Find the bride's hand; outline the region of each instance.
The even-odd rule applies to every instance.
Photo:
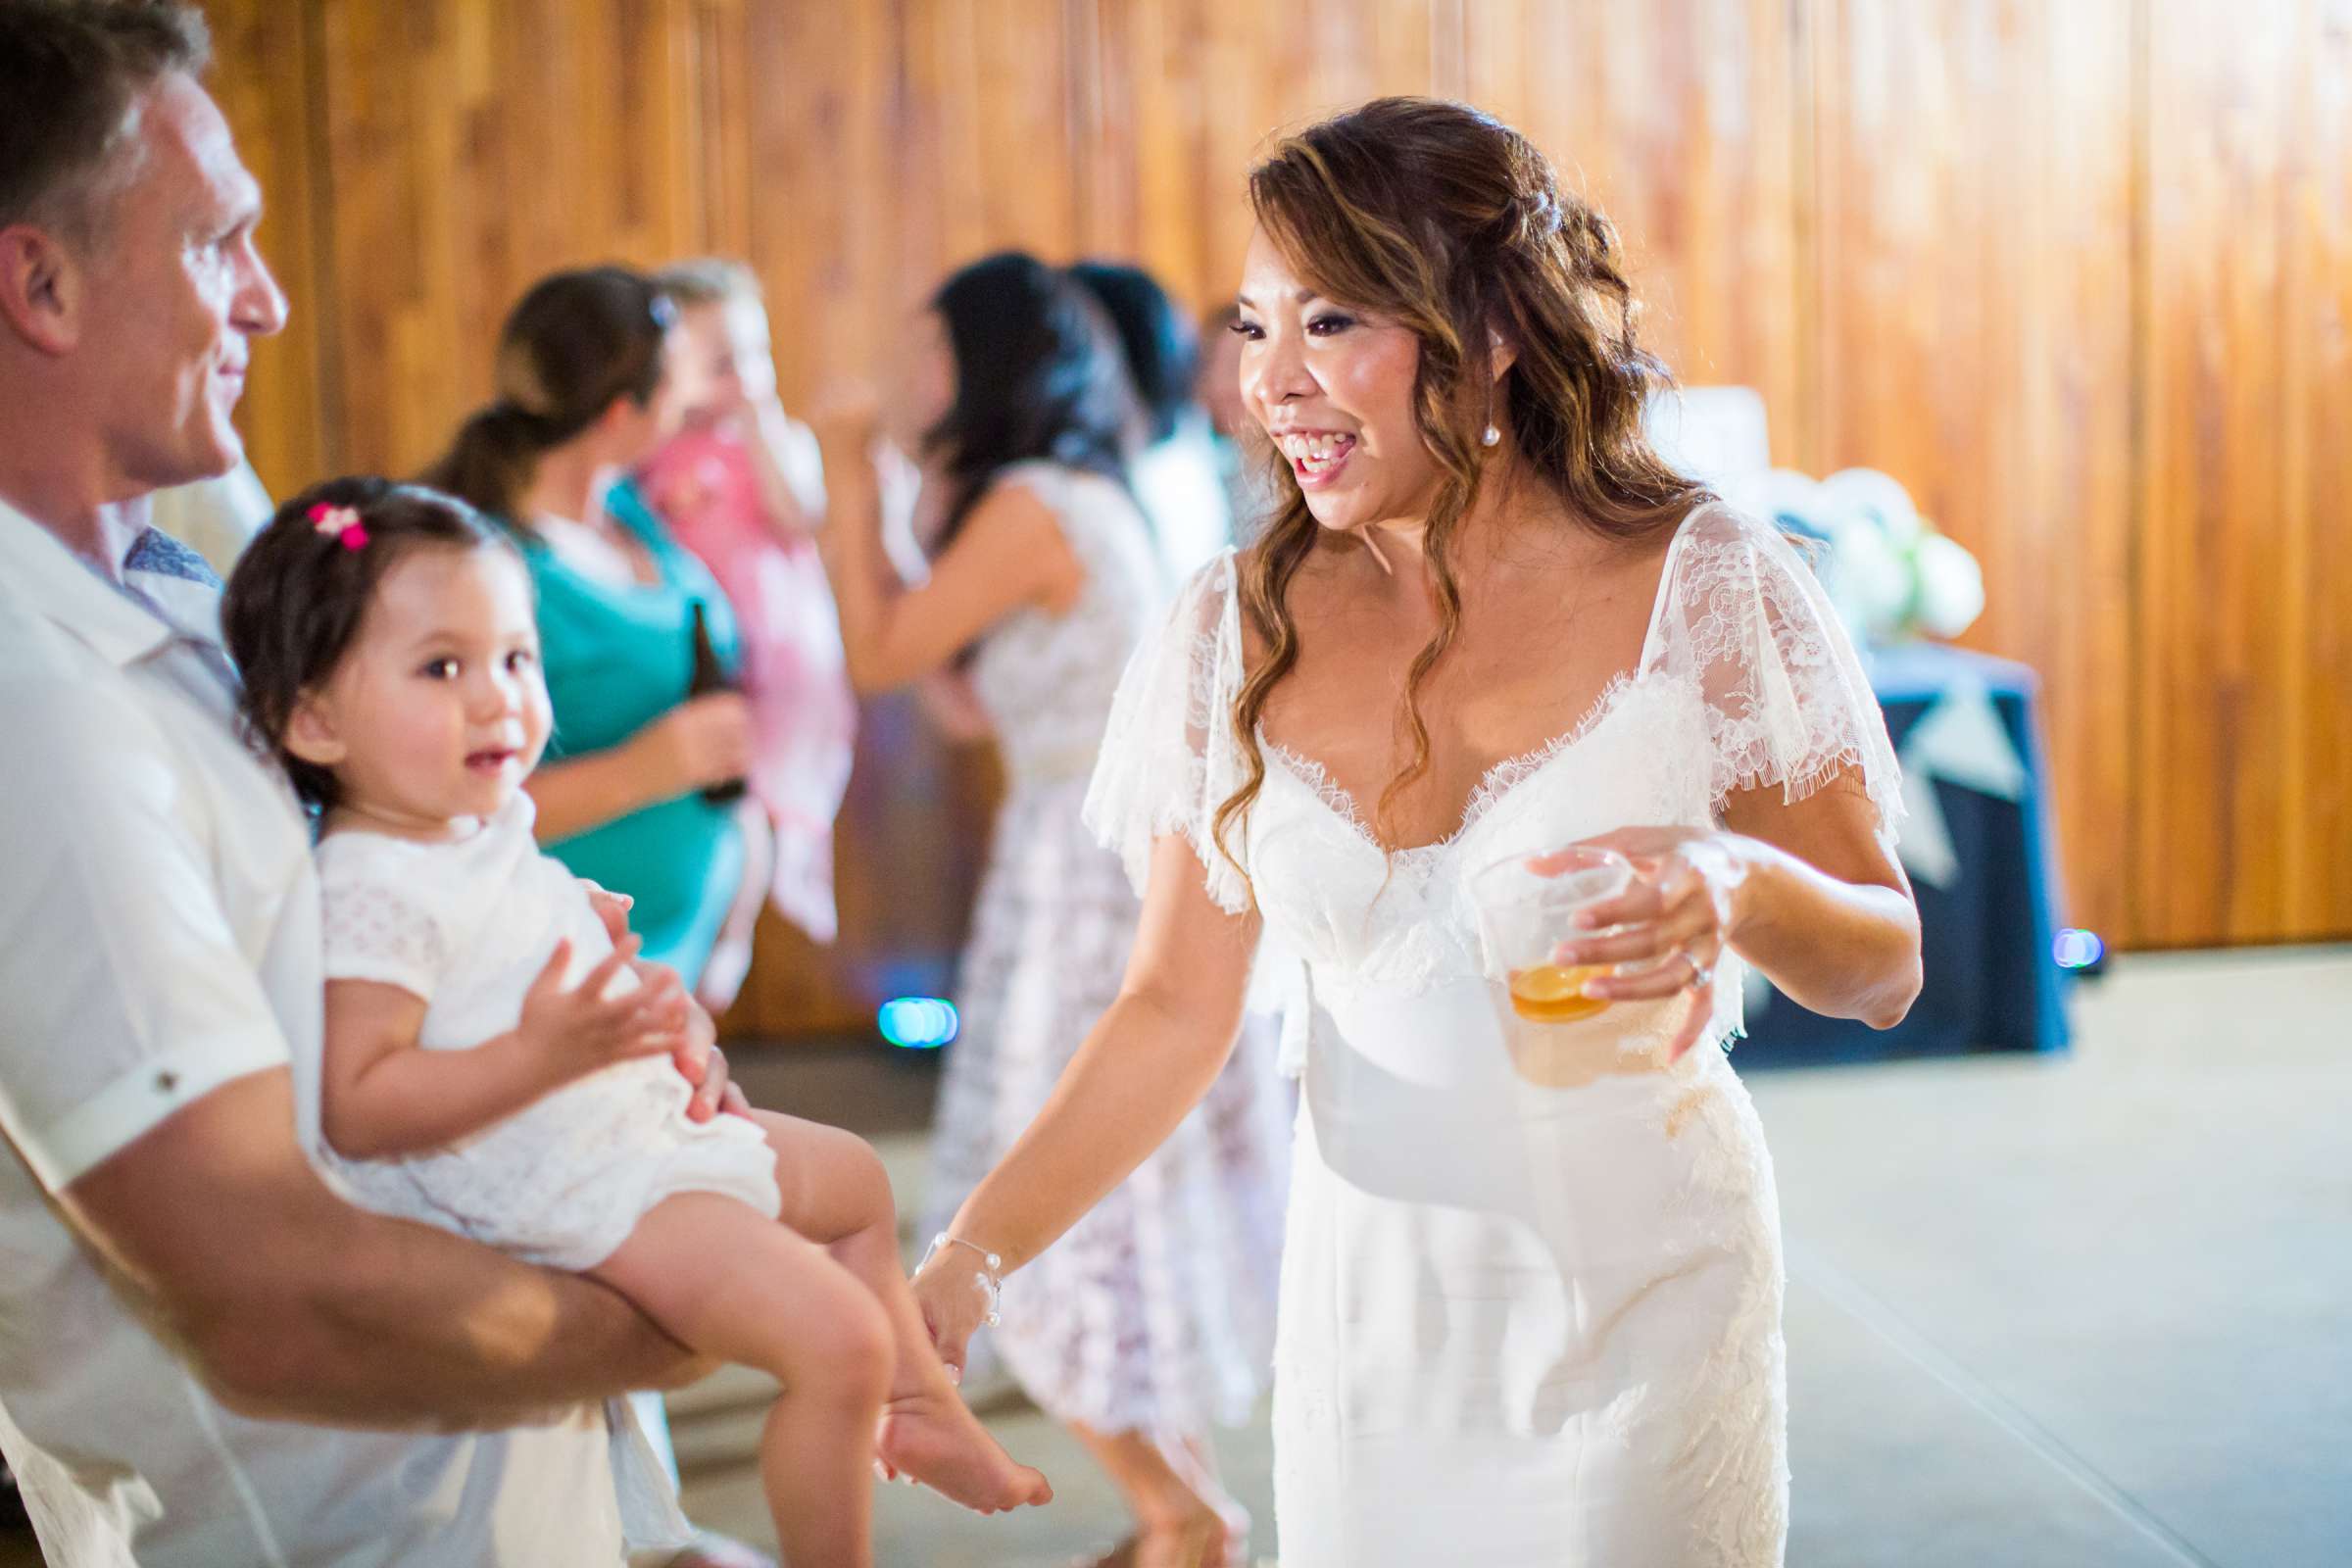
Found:
[[[1577,923],[1594,934],[1565,940],[1555,952],[1554,961],[1563,965],[1617,966],[1586,983],[1586,994],[1607,1002],[1655,1001],[1689,993],[1692,1004],[1667,1051],[1668,1061],[1677,1060],[1698,1041],[1712,1015],[1712,976],[1735,925],[1734,902],[1747,870],[1729,834],[1684,828],[1643,827],[1622,829],[1581,842],[1577,847],[1609,849],[1628,857],[1636,877],[1626,891],[1580,910]],[[1547,872],[1546,857],[1530,859],[1531,870]]]
[[[972,1334],[981,1326],[990,1308],[988,1293],[978,1279],[978,1260],[968,1249],[952,1246],[940,1248],[913,1276],[909,1282],[935,1348],[953,1382],[960,1383]]]

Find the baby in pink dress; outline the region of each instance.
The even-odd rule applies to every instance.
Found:
[[[851,773],[857,714],[831,591],[811,530],[823,518],[824,487],[815,440],[807,427],[787,416],[777,399],[768,324],[757,279],[738,263],[698,260],[659,273],[658,282],[679,308],[676,382],[689,407],[684,428],[648,463],[639,476],[643,493],[679,540],[710,568],[734,607],[744,645],[742,679],[753,709],[757,746],[749,779],[751,793],[773,825],[774,859],[765,891],[777,910],[816,942],[829,943],[837,933],[832,853],[833,824]]]

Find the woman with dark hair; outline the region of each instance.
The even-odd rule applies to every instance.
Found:
[[[1072,266],[1069,272],[1102,306],[1116,332],[1139,408],[1131,442],[1130,479],[1174,580],[1181,582],[1234,542],[1234,519],[1218,465],[1213,429],[1194,391],[1201,353],[1194,325],[1150,273],[1135,266],[1089,260]]]
[[[735,621],[721,589],[705,565],[675,542],[627,477],[677,425],[667,383],[675,309],[648,276],[611,266],[552,273],[528,290],[503,323],[494,374],[495,400],[466,420],[449,451],[421,476],[424,483],[460,497],[507,528],[522,550],[536,592],[542,666],[555,723],[544,760],[527,781],[539,842],[573,872],[634,900],[630,914],[645,958],[670,966],[696,989],[746,871],[743,818],[722,788],[744,777],[753,754],[748,704],[737,692],[695,693],[698,636],[730,667],[737,657]],[[764,1560],[725,1539],[706,1535],[670,1568],[744,1568]],[[635,1396],[640,1421],[674,1474],[662,1402],[654,1394]]]
[[[1881,717],[1835,613],[1789,544],[1668,468],[1644,443],[1641,411],[1663,371],[1640,347],[1616,237],[1524,137],[1470,108],[1429,100],[1381,99],[1289,138],[1250,176],[1255,233],[1239,296],[1245,400],[1284,460],[1283,505],[1259,542],[1203,569],[1124,679],[1086,817],[1147,888],[1142,935],[1120,991],[1033,1125],[953,1219],[950,1244],[915,1282],[945,1355],[956,1357],[993,1278],[1026,1266],[1186,1114],[1223,1062],[1261,928],[1298,956],[1286,1046],[1303,1080],[1276,1357],[1275,1487],[1284,1568],[1405,1568],[1441,1562],[1772,1568],[1783,1560],[1787,1495],[1781,1247],[1771,1167],[1753,1106],[1726,1059],[1748,965],[1811,1009],[1890,1026],[1919,988],[1919,923],[1893,851],[1899,780]],[[1537,947],[1510,953],[1488,879],[1522,884]]]
[[[932,1212],[947,1215],[1039,1110],[1074,1049],[1115,996],[1140,910],[1117,858],[1087,838],[1078,811],[1123,666],[1166,597],[1147,525],[1125,486],[1121,455],[1127,409],[1117,352],[1091,301],[1061,272],[1023,254],[977,261],[947,279],[916,325],[919,342],[892,422],[919,430],[924,468],[944,490],[944,518],[926,582],[908,588],[886,564],[873,451],[863,432],[836,426],[824,454],[834,512],[827,538],[851,677],[864,691],[895,687],[960,665],[998,742],[1007,781],[958,982],[962,1029],[948,1057],[933,1144]],[[1139,1521],[1131,1561],[1176,1567],[1223,1563],[1247,1525],[1217,1483],[1206,1440],[1209,1422],[1246,1419],[1263,1383],[1278,1249],[1280,1116],[1238,1076],[1230,1104],[1191,1117],[1007,1292],[994,1348],[1034,1401],[1074,1431],[1118,1486]]]

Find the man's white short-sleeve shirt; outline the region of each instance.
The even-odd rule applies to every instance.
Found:
[[[283,780],[239,742],[214,590],[165,574],[129,574],[160,616],[78,561],[52,535],[0,503],[0,1446],[20,1478],[51,1562],[62,1568],[191,1568],[220,1564],[367,1568],[616,1563],[622,1554],[605,1423],[597,1407],[520,1433],[440,1436],[355,1433],[246,1419],[225,1410],[146,1328],[128,1289],[109,1279],[57,1201],[65,1187],[182,1106],[243,1075],[316,1061],[322,997],[317,888],[307,831]]]

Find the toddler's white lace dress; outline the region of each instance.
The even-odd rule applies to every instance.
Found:
[[[316,1063],[302,1063],[301,1131],[314,1159],[359,1202],[375,1211],[432,1224],[546,1266],[578,1272],[609,1257],[649,1208],[676,1193],[710,1192],[736,1197],[772,1219],[781,1209],[772,1152],[756,1124],[728,1114],[698,1124],[685,1115],[693,1092],[666,1054],[612,1065],[552,1092],[514,1114],[438,1151],[385,1159],[346,1159],[319,1131]],[[532,800],[521,793],[462,843],[426,844],[358,830],[331,834],[318,847],[325,976],[394,985],[427,1003],[417,1044],[428,1052],[467,1050],[517,1026],[525,994],[561,939],[572,942],[564,983],[574,986],[612,951],[610,938],[576,877],[536,847]],[[690,1535],[665,1473],[624,1398],[605,1401],[624,1528],[633,1548],[682,1544]],[[624,970],[613,989],[637,984]]]
[[[1895,762],[1861,668],[1808,568],[1777,532],[1711,504],[1688,516],[1671,545],[1642,653],[1573,732],[1494,770],[1446,840],[1385,857],[1347,799],[1308,760],[1267,746],[1267,780],[1224,858],[1212,841],[1211,817],[1244,777],[1229,712],[1244,670],[1232,556],[1197,575],[1164,634],[1130,665],[1085,810],[1140,883],[1154,836],[1183,833],[1198,851],[1214,901],[1239,913],[1255,898],[1272,941],[1295,956],[1285,1064],[1303,1073],[1275,1358],[1276,1502],[1284,1568],[1417,1568],[1451,1562],[1626,1568],[1769,1568],[1782,1562],[1788,1483],[1779,1224],[1770,1161],[1750,1100],[1720,1050],[1739,1029],[1742,965],[1728,954],[1716,969],[1707,1041],[1671,1067],[1660,1056],[1689,1001],[1618,1005],[1579,1024],[1526,1024],[1509,1013],[1502,976],[1482,951],[1466,880],[1479,867],[1627,825],[1712,825],[1732,791],[1774,785],[1793,800],[1853,769],[1889,837],[1899,808]],[[1580,1032],[1607,1070],[1559,1071]]]
[[[730,1115],[696,1124],[686,1116],[692,1091],[666,1054],[612,1065],[550,1093],[522,1109],[441,1150],[388,1159],[348,1159],[320,1142],[324,1162],[372,1209],[442,1226],[537,1264],[578,1272],[610,1256],[646,1211],[666,1197],[690,1191],[730,1194],[773,1218],[780,1208],[771,1152],[758,1126]],[[427,1051],[466,1050],[517,1026],[524,995],[560,940],[573,944],[565,983],[574,985],[612,951],[611,941],[577,878],[535,845],[531,798],[522,793],[461,844],[425,844],[361,831],[336,832],[318,847],[327,977],[395,985],[427,1003],[418,1044]]]

